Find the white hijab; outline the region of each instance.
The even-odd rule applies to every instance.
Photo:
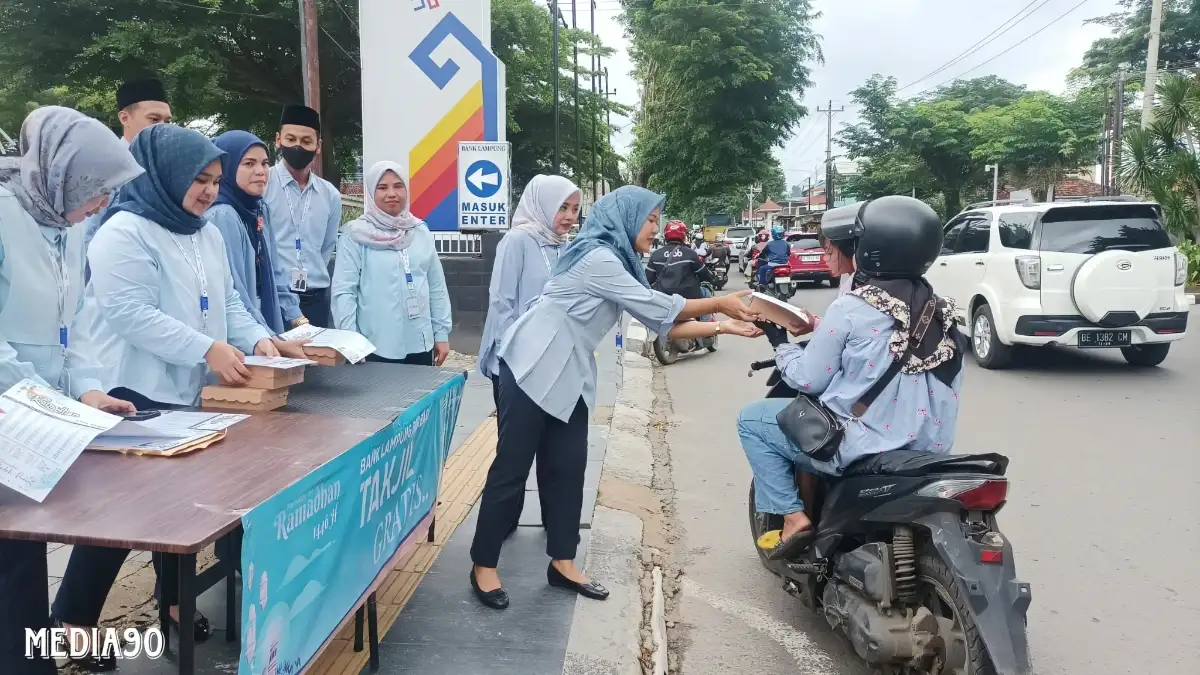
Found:
[[[399,216],[392,216],[383,211],[375,202],[375,191],[387,172],[393,172],[408,187],[405,168],[398,163],[390,161],[381,161],[373,165],[366,173],[364,184],[364,216],[344,225],[344,230],[353,240],[370,248],[400,250],[406,249],[412,243],[412,232],[424,222],[409,211],[413,196],[410,191],[408,195],[408,202]]]
[[[567,235],[557,233],[554,229],[554,221],[561,206],[572,195],[580,192],[580,188],[567,178],[556,175],[536,175],[525,187],[512,219],[512,229],[528,233],[542,246],[556,246],[566,243]]]

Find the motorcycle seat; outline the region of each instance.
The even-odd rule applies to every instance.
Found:
[[[842,477],[877,476],[919,477],[935,474],[960,473],[971,473],[1004,476],[1009,460],[1005,456],[995,453],[971,455],[951,455],[928,452],[917,450],[899,449],[876,454],[858,459],[843,470]]]

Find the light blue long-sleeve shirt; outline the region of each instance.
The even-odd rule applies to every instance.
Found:
[[[290,288],[293,269],[302,268],[307,271],[307,288],[311,290],[328,288],[331,283],[328,266],[333,254],[341,221],[341,194],[333,185],[315,174],[311,174],[303,191],[281,162],[270,169],[264,201],[267,209],[267,220],[271,222],[276,244],[277,262]],[[297,251],[298,236],[301,250]]]
[[[663,294],[645,287],[630,275],[614,253],[604,246],[588,253],[565,272],[550,279],[545,285],[541,298],[507,330],[498,353],[512,372],[519,388],[549,414],[567,423],[581,396],[590,410],[594,408],[596,380],[595,349],[617,322],[622,311],[627,311],[654,333],[665,334],[671,330],[686,301],[680,296]]]
[[[234,288],[220,231],[208,225],[192,236],[180,236],[138,215],[122,211],[108,220],[98,233],[88,254],[92,277],[85,293],[84,314],[98,348],[99,359],[107,369],[106,385],[129,388],[157,402],[190,406],[199,402],[201,388],[213,379],[204,357],[214,341],[225,341],[249,355],[258,341],[271,335],[246,309]],[[209,311],[205,327],[200,303],[201,287],[195,268],[193,242],[199,252],[207,285]]]
[[[833,302],[805,348],[790,344],[779,346],[776,360],[786,384],[801,392],[816,395],[834,413],[843,419],[850,419],[852,407],[888,369],[893,360],[889,352],[889,341],[894,329],[894,320],[855,295],[843,295]],[[900,373],[883,390],[861,418],[847,423],[839,457],[831,462],[814,462],[820,470],[835,475],[858,458],[907,446],[935,453],[950,453],[954,440],[963,375],[960,371],[949,387],[930,372],[915,374]]]
[[[70,317],[68,348],[65,352],[59,345],[47,345],[8,341],[6,336],[0,333],[0,393],[26,378],[64,391],[76,398],[89,391],[105,391],[101,378],[103,368],[95,358],[94,345],[78,317],[84,303],[80,293]],[[36,226],[49,248],[65,247],[66,236],[82,236],[83,232],[35,225],[13,196],[0,197],[0,228],[18,227],[17,219],[29,219],[28,226]],[[13,291],[13,266],[9,259],[28,253],[20,251],[6,251],[0,237],[0,313],[4,310]],[[21,295],[36,294],[41,298],[36,303],[49,307],[58,307],[58,289],[54,278],[46,278],[34,287],[16,289]],[[83,283],[83,259],[81,246],[78,255],[65,259],[71,284],[81,287]],[[18,316],[11,319],[17,322],[35,321],[39,318]],[[58,325],[47,326],[50,332],[57,331]]]
[[[347,235],[340,236],[331,292],[331,311],[335,328],[360,332],[376,346],[376,355],[391,359],[402,359],[411,354],[432,351],[435,342],[447,342],[452,328],[451,306],[443,270],[435,248],[433,236],[422,224],[413,233],[413,240],[404,252],[388,249],[375,249],[356,242]],[[407,254],[415,289],[410,292],[406,280],[402,254]],[[419,308],[417,316],[409,317],[408,297],[415,297]]]
[[[260,297],[254,248],[241,218],[232,205],[218,204],[209,209],[205,215],[220,232],[224,242],[235,289],[244,306],[259,323],[276,334],[284,332],[288,324],[300,316],[299,299],[289,288],[289,280],[278,265],[275,250],[275,240],[269,217],[264,216],[262,234],[265,240],[264,253],[267,259],[267,267],[271,271],[275,292],[273,297]]]
[[[502,338],[510,326],[527,311],[532,302],[539,297],[561,252],[562,246],[542,245],[528,233],[520,230],[510,230],[498,244],[489,290],[489,304],[479,354],[479,371],[487,378],[498,376],[499,362],[498,351]]]

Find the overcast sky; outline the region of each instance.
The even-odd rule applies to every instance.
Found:
[[[778,152],[790,184],[803,183],[825,159],[825,116],[814,113],[817,107],[846,107],[846,111],[834,114],[834,131],[857,118],[848,93],[876,72],[897,77],[901,86],[914,84],[900,93],[909,96],[960,76],[973,77],[994,74],[1031,88],[1062,92],[1068,71],[1077,66],[1092,40],[1109,34],[1105,27],[1083,25],[1084,20],[1118,10],[1116,0],[1063,0],[928,0],[815,0],[815,7],[824,14],[814,26],[821,39],[826,63],[813,65],[813,85],[804,97],[811,114],[799,123],[790,140]],[[626,51],[628,42],[619,21],[619,0],[596,0],[596,31],[617,53],[606,62],[617,101],[636,106],[638,93]],[[1021,11],[1026,17],[973,54],[925,80],[917,80],[938,69],[984,38]],[[614,124],[623,128],[614,141],[619,152],[625,153],[632,138],[628,120],[613,118]],[[590,0],[578,0],[580,28],[589,27]],[[570,22],[569,0],[560,0],[565,15]]]

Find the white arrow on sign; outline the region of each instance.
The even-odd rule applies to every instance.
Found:
[[[498,185],[500,178],[499,173],[485,173],[482,169],[478,169],[466,179],[474,185],[477,190],[482,188],[483,185]]]

